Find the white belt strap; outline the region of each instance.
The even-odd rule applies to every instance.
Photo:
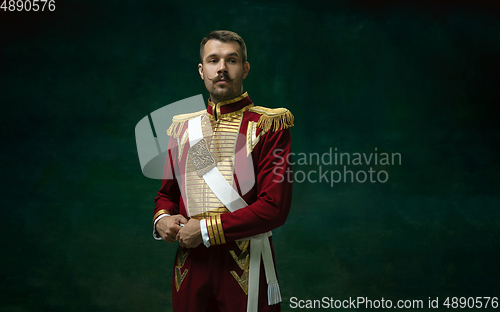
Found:
[[[260,259],[262,256],[268,287],[268,305],[272,305],[281,302],[281,297],[273,261],[272,254],[268,237],[271,236],[271,231],[266,233],[260,234],[243,240],[250,240],[250,253],[249,274],[248,293],[247,312],[258,312],[258,306],[259,280],[260,272]],[[230,212],[246,207],[247,203],[243,199],[230,185],[215,166],[203,175],[203,177],[206,183],[216,196]],[[198,142],[203,139],[203,135],[201,123],[201,116],[188,120],[189,141],[190,146],[194,146]]]

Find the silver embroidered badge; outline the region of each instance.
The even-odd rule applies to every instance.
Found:
[[[188,154],[193,163],[194,167],[196,168],[197,174],[201,179],[204,174],[213,168],[218,164],[210,152],[208,148],[207,143],[205,139],[202,139],[194,145],[189,149]]]

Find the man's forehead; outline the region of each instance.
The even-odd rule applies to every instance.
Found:
[[[205,56],[211,55],[226,54],[235,54],[239,56],[240,56],[241,52],[241,47],[238,42],[234,41],[230,41],[224,42],[215,39],[211,39],[205,44],[204,51]]]

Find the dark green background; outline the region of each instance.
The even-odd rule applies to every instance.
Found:
[[[390,173],[387,183],[294,183],[293,205],[286,224],[273,232],[284,311],[290,311],[289,298],[307,299],[365,297],[372,299],[423,299],[452,296],[500,296],[500,245],[498,116],[500,71],[500,29],[498,1],[411,2],[399,1],[274,2],[226,1],[222,2],[114,1],[56,1],[56,12],[0,12],[0,100],[2,107],[1,197],[2,261],[1,311],[171,311],[171,272],[175,247],[152,239],[150,226],[154,198],[161,182],[142,176],[135,146],[134,127],[140,119],[159,107],[200,93],[209,98],[197,71],[199,40],[213,29],[232,29],[246,40],[251,71],[243,86],[257,106],[287,107],[296,115],[292,132],[294,153],[327,152],[330,147],[349,153],[377,151],[402,154],[402,165],[372,167]],[[295,165],[296,171],[318,170],[317,165]],[[349,166],[350,170],[368,170],[370,166]],[[326,170],[337,170],[341,166],[327,166]]]

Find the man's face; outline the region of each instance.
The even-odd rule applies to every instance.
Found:
[[[205,85],[211,96],[211,100],[215,103],[233,98],[239,96],[243,91],[242,82],[246,77],[250,68],[249,62],[242,64],[242,54],[240,45],[237,41],[222,42],[218,40],[209,40],[205,45],[204,49],[203,62],[198,65],[201,78],[204,80]]]

